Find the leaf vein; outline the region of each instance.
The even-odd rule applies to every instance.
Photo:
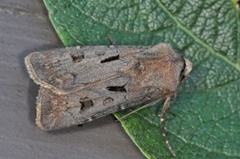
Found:
[[[214,51],[213,48],[196,36],[193,32],[189,31],[186,27],[182,25],[178,19],[177,21],[177,18],[172,15],[172,13],[159,1],[161,0],[156,0],[156,1],[166,14],[168,14],[168,15],[176,24],[179,28],[180,29],[190,36],[192,38],[198,43],[204,47],[208,50],[209,50],[210,53],[218,57],[219,57],[232,66],[237,70],[240,72],[240,65],[232,63],[231,61],[222,55]]]

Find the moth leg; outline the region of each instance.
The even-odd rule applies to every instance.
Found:
[[[177,116],[177,113],[174,111],[170,109],[168,109],[167,113],[170,114],[175,117]],[[160,110],[158,109],[154,115],[157,116],[161,117],[160,116],[162,115],[159,115]],[[162,111],[161,110],[161,112],[162,112]]]
[[[168,96],[165,101],[163,106],[161,115],[160,116],[160,120],[162,135],[165,141],[165,143],[170,152],[174,157],[176,156],[174,151],[173,151],[168,139],[167,138],[166,134],[167,136],[167,134],[165,126],[165,122],[166,114],[167,113],[170,106],[170,104],[171,96]]]
[[[157,103],[159,101],[155,101],[151,102],[136,109],[125,115],[118,119],[121,120],[126,119],[126,118],[132,114],[133,114],[141,110],[151,106]]]

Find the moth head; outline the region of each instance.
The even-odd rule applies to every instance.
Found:
[[[192,64],[188,59],[184,58],[185,64],[185,68],[184,66],[183,71],[181,75],[181,82],[183,82],[189,75],[192,69]]]

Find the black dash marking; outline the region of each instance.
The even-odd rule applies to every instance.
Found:
[[[70,55],[72,59],[73,62],[76,63],[83,61],[81,60],[84,59],[84,54],[82,55]]]
[[[107,58],[103,60],[101,60],[101,63],[110,62],[115,60],[119,60],[119,55],[115,55],[117,56],[114,56]]]
[[[106,89],[110,91],[119,92],[127,92],[127,91],[124,87],[126,86],[108,86]]]
[[[79,103],[81,103],[82,107],[81,106],[81,111],[82,111],[89,108],[93,106],[93,101],[90,99],[82,99],[84,100],[80,100]]]

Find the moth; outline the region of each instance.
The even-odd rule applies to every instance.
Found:
[[[165,116],[170,104],[170,99],[175,97],[177,89],[181,83],[189,74],[192,68],[192,63],[177,53],[166,43],[162,43],[152,46],[83,46],[55,49],[49,51],[37,52],[29,54],[25,59],[25,64],[30,76],[35,82],[41,86],[39,92],[37,99],[37,112],[36,123],[38,127],[44,130],[53,130],[85,123],[109,114],[137,105],[146,105],[164,99],[165,101],[160,119],[163,136],[170,151],[174,154],[166,137],[166,131],[164,125]]]

